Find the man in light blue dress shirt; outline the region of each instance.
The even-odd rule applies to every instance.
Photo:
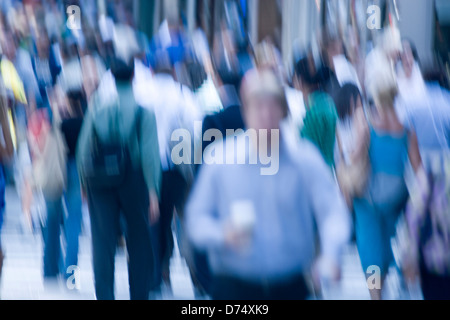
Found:
[[[207,252],[213,277],[212,298],[216,300],[301,300],[309,297],[309,290],[305,276],[309,275],[315,265],[320,276],[332,279],[339,278],[340,253],[350,236],[350,217],[337,185],[319,152],[313,145],[305,141],[298,141],[284,125],[289,115],[285,94],[280,83],[272,72],[267,70],[250,70],[244,79],[242,90],[243,114],[247,129],[260,133],[256,137],[246,132],[226,139],[234,139],[238,147],[232,156],[225,154],[225,164],[204,164],[187,206],[186,219],[187,232],[196,248]],[[261,156],[261,141],[270,141],[268,148],[271,152],[272,161],[278,161],[278,170],[263,171],[268,168]],[[230,142],[215,142],[209,147],[230,150],[224,146]],[[320,254],[316,265],[316,235],[320,240]],[[242,140],[247,140],[247,150],[240,148]],[[246,164],[239,164],[243,158],[240,152],[244,152]],[[267,136],[261,135],[261,130],[267,129]]]

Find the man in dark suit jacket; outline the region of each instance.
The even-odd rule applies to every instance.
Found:
[[[219,129],[223,136],[226,137],[226,130],[232,130],[245,129],[245,127],[241,112],[241,104],[239,96],[239,88],[241,76],[239,71],[228,70],[222,67],[218,67],[218,73],[223,85],[218,89],[220,98],[224,109],[219,113],[211,115],[205,117],[202,128],[202,137],[208,129]],[[208,262],[206,254],[200,252],[192,248],[192,260],[191,265],[195,269],[194,281],[197,285],[197,290],[202,289],[208,294],[211,294],[211,276]],[[203,142],[202,150],[202,154],[209,144],[213,142]],[[196,164],[195,173],[197,174],[201,166]],[[201,296],[204,292],[198,292]]]
[[[224,110],[219,113],[205,117],[202,128],[202,134],[204,134],[207,130],[212,129],[218,129],[222,133],[223,137],[226,137],[226,131],[231,130],[244,129],[245,126],[242,117],[240,107],[241,109],[241,104],[235,87],[231,85],[225,85],[219,89],[219,93],[224,109]],[[203,152],[212,142],[204,142],[202,150]]]
[[[209,129],[219,129],[223,136],[226,137],[226,130],[246,129],[241,114],[240,89],[240,84],[244,74],[253,66],[248,52],[244,49],[238,51],[235,57],[236,64],[229,64],[223,55],[218,56],[216,62],[217,70],[217,74],[222,84],[218,91],[223,107],[223,112],[205,117],[203,122],[202,135]],[[213,142],[203,143],[202,152],[203,151]]]

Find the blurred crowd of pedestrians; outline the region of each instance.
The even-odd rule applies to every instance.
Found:
[[[182,255],[187,261],[197,297],[209,296],[213,299],[275,300],[306,299],[320,291],[320,284],[340,281],[342,251],[348,243],[355,241],[372,299],[383,299],[383,284],[391,266],[397,266],[407,283],[420,280],[425,299],[450,299],[450,94],[443,84],[424,77],[414,44],[401,36],[394,23],[386,27],[371,52],[360,52],[358,44],[350,47],[343,37],[358,38],[327,31],[320,32],[318,52],[311,46],[295,57],[291,71],[285,66],[275,40],[270,38],[254,45],[236,24],[240,16],[225,16],[211,46],[199,24],[192,34],[186,31],[180,18],[169,16],[151,39],[134,27],[133,20],[120,4],[111,7],[110,16],[98,15],[91,1],[72,1],[82,8],[81,29],[68,29],[65,1],[23,1],[2,1],[0,10],[1,78],[0,122],[2,135],[0,147],[0,229],[5,205],[5,187],[12,174],[20,195],[24,217],[30,228],[42,230],[43,248],[43,275],[47,284],[71,277],[72,266],[77,266],[83,202],[88,203],[96,298],[114,300],[114,263],[117,246],[126,244],[131,299],[146,300],[170,285],[170,262],[176,239]],[[33,208],[39,193],[45,199],[46,216],[35,218]],[[272,175],[261,174],[269,154],[279,169]],[[0,245],[0,275],[4,255]]]

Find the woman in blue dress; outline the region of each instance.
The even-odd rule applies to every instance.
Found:
[[[383,283],[390,266],[394,261],[391,245],[391,239],[395,234],[397,221],[405,206],[409,196],[404,177],[405,169],[409,161],[416,173],[421,166],[421,162],[416,135],[402,126],[396,114],[394,107],[394,102],[398,92],[397,82],[392,69],[387,66],[380,65],[368,90],[374,101],[376,109],[366,117],[359,115],[362,131],[355,156],[357,161],[369,161],[366,187],[358,196],[354,198],[353,204],[355,212],[355,223],[356,241],[363,269],[368,278],[368,286],[372,300],[377,300],[381,299]],[[380,273],[379,284],[375,278],[370,278],[377,269]]]

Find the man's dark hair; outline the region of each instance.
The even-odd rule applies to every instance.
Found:
[[[334,98],[335,103],[338,115],[341,120],[345,120],[347,118],[352,116],[352,111],[350,108],[350,102],[353,97],[355,104],[356,108],[356,102],[358,97],[362,99],[361,93],[357,86],[353,84],[347,83],[339,90]]]
[[[325,86],[325,85],[330,78],[330,70],[321,63],[321,64],[317,71],[312,70],[309,66],[309,57],[304,57],[298,61],[295,65],[295,75],[302,80],[306,84],[314,89],[318,89]]]
[[[68,92],[67,91],[67,96],[69,103],[69,105],[74,116],[77,117],[83,117],[86,111],[87,107],[87,102],[85,94],[82,90],[72,90]]]
[[[115,79],[121,81],[131,81],[134,75],[134,59],[129,59],[127,63],[122,59],[115,57],[111,62],[111,71]]]
[[[231,69],[227,68],[224,64],[220,64],[217,68],[217,73],[221,80],[224,85],[231,85],[237,88],[239,88],[240,83],[242,79],[241,74],[240,76],[239,70],[235,69]]]

